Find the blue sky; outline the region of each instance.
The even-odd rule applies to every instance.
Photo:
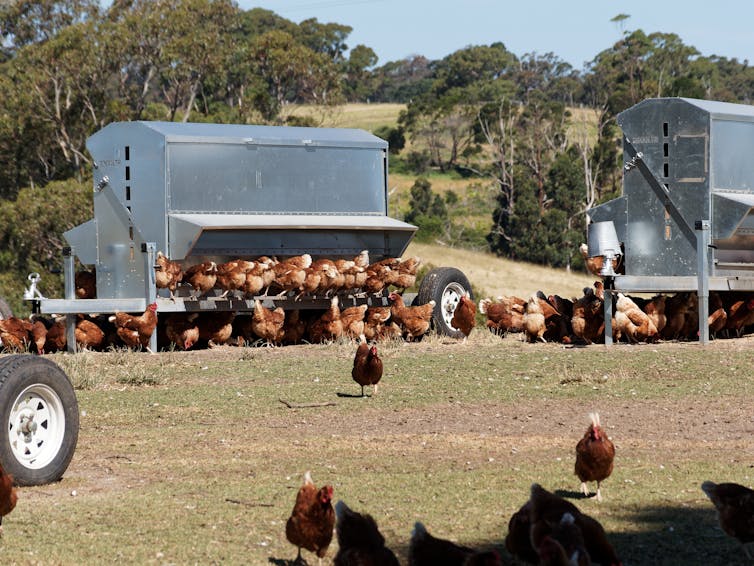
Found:
[[[516,55],[553,52],[579,70],[598,53],[614,44],[621,36],[621,28],[609,20],[621,13],[630,15],[623,28],[629,30],[641,29],[647,33],[658,31],[678,34],[685,44],[696,47],[703,55],[719,55],[754,62],[754,2],[719,0],[715,2],[660,0],[535,0],[523,1],[489,0],[237,0],[241,8],[263,7],[295,22],[314,17],[320,21],[346,24],[354,28],[346,43],[351,47],[361,43],[373,48],[382,64],[417,53],[436,60],[469,45],[486,45],[500,40]]]

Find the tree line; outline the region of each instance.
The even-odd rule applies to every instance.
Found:
[[[749,103],[754,96],[754,72],[745,61],[701,54],[673,33],[628,31],[579,71],[552,53],[515,55],[502,42],[464,48],[436,61],[417,55],[381,64],[370,46],[348,44],[351,26],[308,19],[297,24],[261,7],[243,11],[231,0],[115,0],[105,9],[95,0],[18,0],[0,5],[0,66],[0,215],[0,273],[24,273],[45,267],[60,250],[59,232],[88,219],[90,193],[77,187],[91,177],[91,159],[85,148],[86,138],[112,121],[143,120],[304,125],[318,126],[316,118],[284,117],[286,104],[307,103],[326,109],[347,102],[398,102],[407,105],[396,126],[375,132],[390,142],[393,165],[418,175],[429,170],[459,174],[494,185],[492,227],[483,239],[490,250],[506,257],[557,266],[579,265],[573,252],[584,237],[586,209],[620,192],[620,145],[615,115],[647,97],[680,96]],[[436,225],[447,216],[447,204],[427,196],[428,186],[419,183],[410,215],[417,224]],[[24,226],[8,221],[24,207],[38,211]],[[0,274],[0,289],[10,285]],[[63,201],[79,199],[73,206]]]

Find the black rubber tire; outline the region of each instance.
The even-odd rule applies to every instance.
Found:
[[[13,314],[11,309],[5,300],[0,296],[0,319],[6,319],[10,318]]]
[[[435,301],[433,317],[433,327],[438,334],[444,335],[455,338],[464,338],[464,334],[450,325],[450,320],[463,292],[468,292],[473,300],[470,283],[464,273],[457,268],[447,267],[440,267],[432,270],[425,275],[421,282],[414,304],[427,304],[431,299]]]
[[[23,486],[42,485],[60,480],[66,470],[73,456],[77,442],[79,427],[79,408],[73,387],[67,375],[57,364],[45,358],[28,354],[19,354],[0,358],[0,462],[5,470],[13,476],[16,484]],[[38,417],[34,431],[25,435],[21,432],[20,419],[27,414]]]

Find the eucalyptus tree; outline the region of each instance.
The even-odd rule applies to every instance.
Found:
[[[348,46],[345,41],[353,30],[350,26],[334,23],[321,23],[315,17],[301,21],[298,25],[298,29],[295,35],[298,41],[316,53],[322,54],[326,56],[334,63],[338,64],[344,62],[346,58],[345,55],[348,50]]]
[[[434,165],[442,171],[455,167],[460,157],[477,143],[476,118],[480,103],[501,97],[513,90],[513,85],[506,75],[516,61],[515,56],[507,50],[501,42],[487,46],[472,46],[455,52],[433,65],[433,83],[429,90],[409,102],[406,111],[400,118],[401,124],[409,133],[412,140],[422,142],[427,145]]]
[[[264,93],[268,99],[268,114],[264,117],[270,120],[274,119],[286,103],[297,102],[325,105],[338,103],[341,99],[340,79],[338,68],[327,55],[313,51],[308,47],[300,43],[289,33],[276,30],[262,34],[254,40],[251,47],[249,61],[252,70],[261,80],[264,86]]]
[[[90,160],[85,147],[86,137],[107,123],[109,100],[107,93],[108,76],[106,59],[99,38],[97,22],[87,21],[63,28],[53,37],[40,43],[24,46],[9,64],[16,80],[16,94],[22,97],[29,93],[32,111],[23,117],[45,141],[34,150],[35,157],[39,164],[40,177],[34,180],[40,182],[82,174],[82,169]]]
[[[61,31],[69,26],[91,20],[97,19],[100,9],[99,0],[13,0],[0,3],[0,32],[6,44],[14,51],[24,46],[41,43],[52,39]]]
[[[350,50],[348,59],[342,63],[344,71],[344,82],[343,86],[345,98],[350,101],[363,101],[368,99],[374,87],[374,83],[370,69],[374,67],[378,61],[378,57],[372,49],[364,45],[360,44]]]
[[[418,55],[411,55],[400,60],[388,62],[376,68],[371,72],[373,83],[372,100],[378,102],[395,102],[408,103],[428,92],[432,85],[432,62],[424,56]]]
[[[162,64],[159,73],[159,82],[163,98],[170,109],[169,119],[173,121],[180,112],[182,121],[188,121],[198,97],[202,97],[203,82],[223,73],[234,47],[232,30],[237,24],[238,9],[232,0],[159,0],[158,4],[166,22],[169,22],[170,35],[164,47]],[[205,98],[202,112],[207,115],[209,108]]]

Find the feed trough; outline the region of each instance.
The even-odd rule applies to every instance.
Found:
[[[625,274],[609,277],[612,289],[626,292],[659,292],[698,291],[700,312],[706,312],[709,291],[754,290],[754,167],[750,161],[754,151],[754,106],[684,98],[660,98],[646,100],[619,114],[618,122],[623,132],[624,170],[622,196],[587,211],[592,223],[611,222],[622,245]],[[700,339],[707,341],[706,316],[700,317]],[[590,255],[600,255],[593,249],[600,247],[590,242]]]
[[[185,268],[207,261],[222,263],[240,258],[252,260],[261,256],[288,257],[309,253],[313,258],[350,259],[367,249],[371,262],[401,256],[415,233],[416,227],[388,216],[388,143],[364,130],[350,129],[135,121],[110,124],[87,139],[87,147],[93,159],[93,219],[64,233],[68,246],[64,251],[65,299],[36,297],[34,289],[27,293],[41,313],[68,314],[68,345],[73,348],[73,313],[143,312],[148,304],[157,301],[159,312],[232,310],[241,313],[253,311],[255,297],[187,297],[188,292],[171,299],[166,289],[156,290],[154,266],[158,250]],[[96,270],[96,299],[75,299],[74,259]],[[265,306],[292,309],[329,307],[328,297],[264,297]],[[436,300],[446,312],[438,310],[436,318],[442,325],[461,295],[449,282]],[[343,307],[361,304],[387,305],[387,293],[371,296],[356,293],[339,297]],[[464,276],[462,286],[471,289]]]

